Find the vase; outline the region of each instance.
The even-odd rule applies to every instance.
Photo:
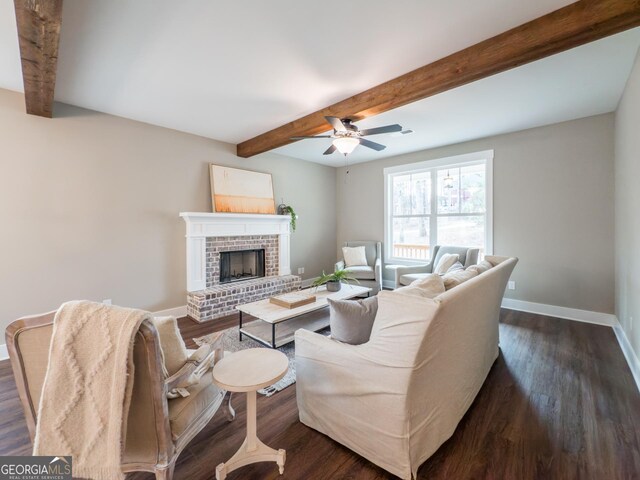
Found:
[[[341,288],[341,282],[333,281],[329,281],[327,282],[326,283],[326,287],[327,291],[332,292],[338,292]]]

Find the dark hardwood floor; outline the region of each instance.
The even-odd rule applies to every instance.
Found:
[[[419,479],[591,479],[604,480],[640,478],[640,396],[611,328],[505,310],[501,315],[501,353],[478,396],[452,437],[419,470]],[[267,463],[245,467],[229,475],[227,479],[386,479],[392,476],[328,438],[298,422],[294,385],[268,398],[258,396],[258,433],[269,446],[287,449],[286,473],[280,478],[275,464]],[[219,412],[207,427],[192,441],[179,458],[175,474],[177,480],[215,479],[215,467],[233,454],[244,438],[245,407],[242,397],[233,398],[238,418],[229,424]],[[0,362],[0,455],[28,455],[31,447],[9,362]],[[185,340],[235,325],[235,319],[229,318],[212,325],[200,325],[186,318],[179,321]],[[130,480],[152,480],[154,475],[140,473],[128,476]]]

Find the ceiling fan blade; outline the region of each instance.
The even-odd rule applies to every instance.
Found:
[[[336,132],[347,132],[346,128],[342,122],[338,117],[329,116],[325,116],[326,121],[333,127]]]
[[[335,152],[336,150],[335,144],[334,146],[333,144],[322,154],[325,155],[329,155]]]
[[[362,136],[374,135],[388,133],[397,132],[402,131],[402,127],[398,124],[390,125],[363,130],[359,131]]]
[[[375,150],[378,151],[384,150],[387,146],[378,143],[367,140],[363,138],[360,138],[359,141],[362,146],[370,148]]]
[[[290,137],[290,139],[295,140],[305,139],[324,138],[333,138],[333,136],[331,135],[323,135],[319,136],[300,136]]]

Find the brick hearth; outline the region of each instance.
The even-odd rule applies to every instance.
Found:
[[[235,306],[242,303],[248,303],[291,291],[300,288],[301,277],[292,275],[266,277],[228,284],[219,284],[201,291],[188,293],[187,314],[198,322],[205,322],[229,315],[235,311]]]

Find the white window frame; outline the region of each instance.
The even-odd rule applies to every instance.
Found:
[[[391,189],[393,184],[390,180],[394,175],[416,173],[428,170],[440,169],[444,167],[455,168],[484,161],[486,166],[485,203],[486,207],[485,218],[485,255],[493,255],[493,166],[494,150],[482,151],[390,167],[384,168],[384,215],[385,263],[408,265],[424,264],[425,260],[393,257],[392,220],[391,212],[393,207],[391,204],[392,200]],[[437,190],[431,187],[431,206],[437,205]],[[437,215],[433,215],[433,209],[430,218],[432,228],[437,219]],[[436,182],[437,178],[432,180],[432,186]],[[432,171],[432,178],[435,173]]]

